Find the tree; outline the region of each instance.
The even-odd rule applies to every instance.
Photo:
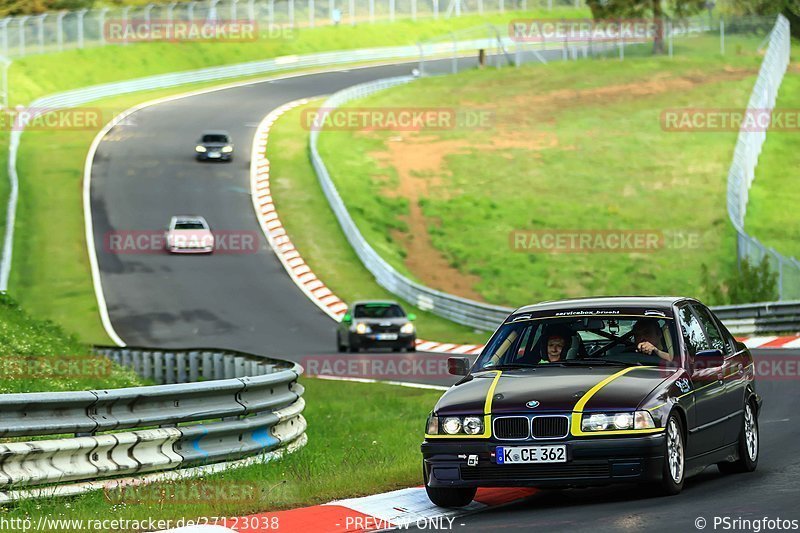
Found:
[[[72,10],[92,7],[94,0],[0,0],[0,17],[19,15],[23,15],[38,14],[50,11],[68,10]]]
[[[656,29],[654,37],[654,53],[660,54],[664,53],[663,23],[666,19],[685,18],[698,12],[705,7],[706,0],[668,0],[664,2],[660,0],[587,0],[587,4],[592,12],[594,19],[617,19],[621,18],[634,19],[653,19]]]
[[[732,8],[735,13],[742,15],[758,15],[763,16],[776,15],[781,12],[790,22],[792,35],[796,37],[800,38],[800,0],[733,0],[732,4]]]

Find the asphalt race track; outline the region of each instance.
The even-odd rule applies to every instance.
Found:
[[[105,240],[109,232],[163,231],[173,214],[199,214],[205,216],[215,231],[259,231],[249,193],[249,153],[255,127],[264,116],[279,105],[299,98],[328,94],[360,82],[410,73],[414,63],[305,75],[218,91],[161,104],[137,112],[129,125],[115,127],[100,144],[93,164],[91,198],[95,241],[104,292],[111,320],[119,336],[130,345],[174,347],[220,347],[294,359],[333,354],[335,323],[311,303],[293,283],[261,235],[257,253],[207,256],[170,256],[164,253],[130,254],[110,253]],[[455,520],[454,529],[491,531],[540,529],[570,531],[599,530],[697,531],[695,521],[699,516],[707,520],[706,530],[715,532],[713,517],[760,519],[764,517],[800,520],[800,430],[795,428],[800,400],[796,378],[782,381],[762,380],[757,384],[765,402],[761,417],[761,455],[758,470],[753,474],[722,476],[713,467],[686,482],[683,494],[668,498],[651,497],[639,486],[541,492],[521,503]],[[227,129],[236,143],[236,156],[231,164],[200,164],[194,160],[193,145],[203,129]],[[437,384],[451,384],[456,378],[440,376],[408,380]],[[427,65],[426,70],[449,70],[452,64],[447,60]],[[757,350],[755,356],[790,354],[788,350]],[[406,354],[410,358],[431,358],[433,354]]]

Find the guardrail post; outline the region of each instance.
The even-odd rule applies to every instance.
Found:
[[[159,351],[155,351],[153,354],[153,377],[155,382],[159,384],[164,384],[164,358],[163,353]]]
[[[213,359],[213,353],[209,352],[202,352],[202,364],[201,375],[204,380],[209,380],[213,379],[214,374]]]
[[[176,361],[176,383],[185,383],[189,382],[188,378],[187,367],[187,360],[188,354],[184,351],[175,353]]]
[[[143,372],[142,363],[142,351],[138,350],[134,350],[131,355],[132,357],[133,370],[137,375],[142,376],[142,370]]]
[[[194,351],[188,353],[189,365],[189,382],[198,382],[200,379],[200,368],[201,358],[200,352]]]
[[[224,354],[217,352],[213,353],[214,364],[213,379],[217,380],[226,378],[225,372],[224,361]]]
[[[152,352],[145,350],[142,355],[143,355],[142,368],[142,374],[145,378],[154,380],[154,368],[153,361],[154,357]]]
[[[172,384],[176,383],[176,371],[175,367],[176,357],[175,353],[171,352],[166,352],[164,355],[165,369],[164,367],[165,379],[165,384]]]
[[[228,379],[237,377],[236,374],[236,360],[232,357],[228,357],[223,359],[223,375],[222,379]]]

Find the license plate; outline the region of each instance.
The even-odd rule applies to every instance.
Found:
[[[562,463],[567,461],[566,455],[566,445],[558,446],[509,447],[501,446],[496,447],[496,464],[541,463]]]
[[[397,340],[398,336],[396,333],[379,333],[381,334],[376,334],[376,340]]]
[[[218,158],[220,157],[220,153],[218,152],[209,152],[209,158]]]

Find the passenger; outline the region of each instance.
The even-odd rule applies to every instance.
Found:
[[[636,347],[636,351],[649,355],[656,356],[664,360],[669,362],[673,361],[673,355],[663,349],[661,342],[662,335],[660,327],[657,320],[651,319],[641,319],[634,324],[632,331]]]
[[[542,358],[542,363],[549,363],[561,361],[566,348],[567,340],[562,334],[552,334],[547,337],[547,341],[545,347],[545,357]]]

